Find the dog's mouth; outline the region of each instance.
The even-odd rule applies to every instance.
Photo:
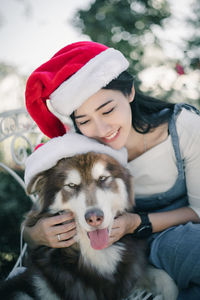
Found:
[[[108,228],[103,228],[105,229],[99,229],[88,232],[88,236],[90,240],[91,247],[96,250],[100,250],[106,248],[107,244],[108,244],[109,234]]]

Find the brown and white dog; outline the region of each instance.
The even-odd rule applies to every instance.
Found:
[[[106,153],[89,152],[59,159],[51,168],[31,174],[27,188],[28,193],[39,193],[39,203],[28,215],[25,222],[27,226],[33,226],[40,218],[57,214],[63,211],[72,211],[75,217],[77,229],[76,243],[70,247],[62,249],[55,249],[44,246],[39,246],[30,252],[30,264],[24,273],[7,281],[0,290],[0,298],[16,300],[41,299],[55,300],[59,299],[80,300],[117,300],[128,296],[133,288],[143,279],[147,264],[144,243],[128,235],[109,247],[107,245],[113,222],[116,217],[133,208],[133,191],[132,178],[127,170],[118,160]]]

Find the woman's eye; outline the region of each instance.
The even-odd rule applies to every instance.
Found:
[[[111,108],[109,111],[103,113],[103,115],[105,115],[111,113],[114,109],[116,107]]]
[[[90,120],[85,120],[87,121],[79,122],[78,125],[83,125],[88,123],[89,121]]]

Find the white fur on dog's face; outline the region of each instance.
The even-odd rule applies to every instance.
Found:
[[[50,211],[54,211],[69,210],[73,212],[77,223],[81,229],[87,232],[95,229],[86,223],[85,216],[86,212],[92,208],[103,210],[104,218],[102,224],[97,228],[101,229],[106,228],[110,230],[115,216],[129,207],[127,191],[123,180],[119,178],[113,178],[112,174],[106,168],[105,162],[99,160],[90,168],[86,168],[87,175],[76,168],[68,171],[64,184],[63,188],[67,193],[72,194],[67,201],[64,201],[63,196],[63,191],[59,191],[56,196],[53,204],[49,207]],[[90,176],[91,180],[89,185],[84,184],[84,180],[83,175]],[[102,181],[102,186],[98,183]],[[78,193],[75,190],[80,189]]]

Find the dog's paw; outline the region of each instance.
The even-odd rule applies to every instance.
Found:
[[[155,268],[151,266],[149,266],[148,269],[148,278],[151,286],[150,288],[153,294],[158,295],[160,294],[164,297],[161,299],[166,300],[176,300],[178,295],[178,289],[173,279],[163,270]]]

